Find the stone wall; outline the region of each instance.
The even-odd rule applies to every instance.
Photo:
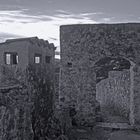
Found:
[[[133,105],[132,103],[132,108],[134,111],[134,123],[136,124],[140,124],[140,66],[136,65],[133,69],[134,73],[134,80],[133,87],[132,87],[134,91],[133,99],[132,99],[134,103]]]
[[[55,108],[58,108],[59,104],[59,85],[60,81],[59,83],[60,77],[60,59],[55,59],[55,98],[54,96],[55,104]]]
[[[0,89],[0,139],[5,140],[38,140],[41,138],[45,138],[53,136],[55,131],[51,132],[50,117],[51,119],[53,115],[54,103],[54,97],[53,99],[54,93],[54,80],[52,71],[48,71],[46,67],[40,67],[40,68],[33,66],[28,66],[26,70],[24,71],[20,71],[20,70],[13,73],[13,71],[8,70],[6,71],[11,73],[6,75],[1,79],[4,84],[1,84]],[[54,129],[57,129],[57,125],[56,128]],[[52,119],[51,122],[52,124]]]
[[[140,24],[131,23],[129,24],[98,24],[90,25],[92,24],[78,25],[67,25],[61,26],[60,31],[60,35],[61,57],[61,65],[60,96],[60,101],[62,106],[65,107],[71,106],[71,104],[75,104],[75,107],[79,116],[84,116],[78,118],[90,118],[92,121],[95,116],[95,103],[96,91],[95,70],[94,66],[97,61],[105,57],[116,57],[114,58],[121,57],[130,60],[138,66],[140,65]],[[134,88],[134,94],[139,92],[140,83],[137,77],[137,79]],[[140,102],[137,102],[137,106],[140,106]],[[137,114],[137,118],[140,118],[139,114]],[[139,76],[139,70],[137,74]]]
[[[25,88],[16,86],[18,87],[17,88],[7,89],[1,90],[0,93],[0,139],[3,140],[29,140],[27,139],[33,140],[34,134],[33,135],[32,124],[32,119],[31,115],[32,109],[31,111],[32,102],[30,102],[29,94]]]
[[[96,89],[96,97],[97,99],[100,103],[101,108],[104,114],[105,110],[106,110],[110,113],[107,115],[114,116],[119,116],[128,120],[129,120],[130,106],[130,74],[129,70],[125,70],[121,71],[110,71],[108,75],[108,78],[103,80],[98,83],[97,82]]]

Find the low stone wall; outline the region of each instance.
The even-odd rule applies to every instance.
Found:
[[[54,92],[53,77],[52,73],[48,72],[43,68],[39,68],[39,69],[32,66],[29,66],[25,72],[21,71],[16,71],[18,72],[13,73],[9,71],[9,75],[8,73],[4,76],[6,77],[0,80],[6,80],[1,82],[5,83],[3,87],[0,87],[0,139],[3,140],[34,140],[32,139],[38,140],[41,138],[52,137],[56,131],[57,127],[55,127],[55,132],[50,130],[52,130],[52,125],[54,124],[53,119],[53,96]],[[13,83],[14,85],[9,87],[9,83]],[[16,87],[15,83],[18,83]],[[52,117],[53,120],[51,120]]]
[[[28,139],[32,140],[34,135],[33,133],[32,126],[31,108],[32,104],[29,99],[29,95],[27,91],[27,90],[22,87],[19,87],[8,90],[10,89],[7,88],[0,91],[0,139],[3,140],[18,140],[22,139],[24,140]]]
[[[100,102],[101,108],[101,109],[108,110],[110,114],[115,116],[116,115],[129,119],[129,112],[130,106],[129,108],[130,102],[130,74],[129,70],[125,70],[121,71],[110,71],[108,77],[108,78],[103,80],[98,83],[97,82],[96,89],[96,97],[99,102]]]

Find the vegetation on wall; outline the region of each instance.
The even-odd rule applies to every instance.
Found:
[[[14,123],[15,128],[18,133],[22,133],[22,135],[18,135],[16,139],[24,138],[29,139],[38,140],[41,138],[58,137],[61,133],[59,122],[54,116],[53,109],[54,105],[54,97],[53,99],[54,93],[54,82],[53,71],[48,70],[44,67],[40,67],[33,65],[31,65],[26,68],[26,70],[22,71],[19,69],[13,69],[13,70],[7,67],[3,67],[3,75],[1,75],[1,81],[5,87],[5,92],[8,94],[3,93],[4,91],[0,92],[1,96],[1,100],[6,100],[10,95],[12,102],[16,102],[15,103],[14,105],[7,102],[6,107],[10,106],[10,110],[8,115],[11,116],[11,120],[6,120],[10,123]],[[7,89],[12,86],[11,85],[14,87],[14,85],[18,85],[17,86],[16,90],[15,88]],[[13,116],[15,117],[12,117],[13,111],[14,113],[16,109],[18,113]],[[17,123],[15,122],[20,122],[18,123],[20,127],[16,127]],[[28,132],[32,133],[32,138],[30,133]],[[5,124],[3,127],[7,126]]]

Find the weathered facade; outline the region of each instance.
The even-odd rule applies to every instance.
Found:
[[[116,121],[118,122],[128,122],[129,120],[129,116],[130,110],[129,106],[130,102],[130,74],[129,70],[126,70],[126,69],[122,71],[110,71],[108,74],[108,78],[102,80],[96,84],[96,99],[99,101],[102,114],[104,116],[103,121],[113,121],[113,118],[115,116],[116,116],[120,118]],[[112,118],[111,119],[111,120],[108,119]],[[115,121],[117,120],[114,120]]]
[[[59,104],[59,85],[60,71],[60,59],[55,59],[55,98],[54,96],[55,100],[54,98],[55,102],[55,108],[58,108]]]
[[[2,43],[0,43],[0,65],[15,67],[19,68],[23,70],[29,65],[31,65],[35,63],[39,65],[45,65],[48,67],[50,67],[53,64],[54,60],[55,52],[55,48],[53,44],[46,41],[42,39],[38,39],[37,37],[33,37],[31,38],[27,38],[15,39],[7,40],[6,42]],[[7,57],[10,57],[10,60],[5,60],[9,58]],[[35,62],[35,58],[36,60],[41,62]],[[38,60],[39,59],[41,60]],[[8,62],[9,61],[11,62]],[[50,64],[51,62],[51,65]]]
[[[53,111],[54,107],[54,62],[55,48],[53,44],[49,44],[47,41],[41,40],[35,37],[31,38],[19,39],[13,40],[9,40],[5,42],[0,44],[0,62],[1,64],[0,69],[1,69],[0,76],[0,139],[5,140],[38,140],[42,138],[46,139],[45,138],[50,136],[48,131],[50,131],[49,120],[52,116]]]
[[[129,69],[130,73],[129,100],[129,121],[131,125],[140,123],[140,79],[140,34],[140,24],[131,23],[129,24],[101,24],[89,25],[91,24],[85,25],[67,25],[61,26],[60,31],[61,58],[61,66],[60,89],[60,103],[63,108],[68,108],[71,106],[75,106],[75,111],[76,109],[78,121],[82,122],[83,120],[89,122],[95,122],[96,110],[96,86],[97,82],[98,70],[96,63],[102,59],[108,58],[113,60],[112,62],[117,59],[122,60],[122,59],[126,60],[131,64]],[[111,68],[111,69],[107,67],[106,73],[104,73],[106,78],[108,77],[108,72],[114,70],[115,66]]]

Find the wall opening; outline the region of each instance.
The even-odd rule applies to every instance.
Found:
[[[19,60],[18,55],[15,51],[15,53],[13,52],[12,52],[6,52],[5,55],[5,64],[10,65],[14,65],[18,64],[18,60],[19,62],[18,58]]]
[[[68,62],[67,65],[69,68],[72,68],[72,62]]]
[[[133,76],[131,70],[131,68],[132,66],[130,61],[124,58],[120,57],[114,57],[116,58],[110,57],[106,57],[102,59],[95,63],[96,81],[96,98],[97,100],[100,104],[102,120],[104,122],[128,122],[129,124],[130,120],[130,116],[134,113],[131,112],[131,109],[130,102],[132,102],[132,92],[133,94],[132,87],[132,80]]]
[[[45,59],[46,59],[46,63],[50,63],[51,61],[51,56],[46,56]]]
[[[42,63],[41,62],[41,55],[39,54],[35,54],[34,61],[36,64]]]

